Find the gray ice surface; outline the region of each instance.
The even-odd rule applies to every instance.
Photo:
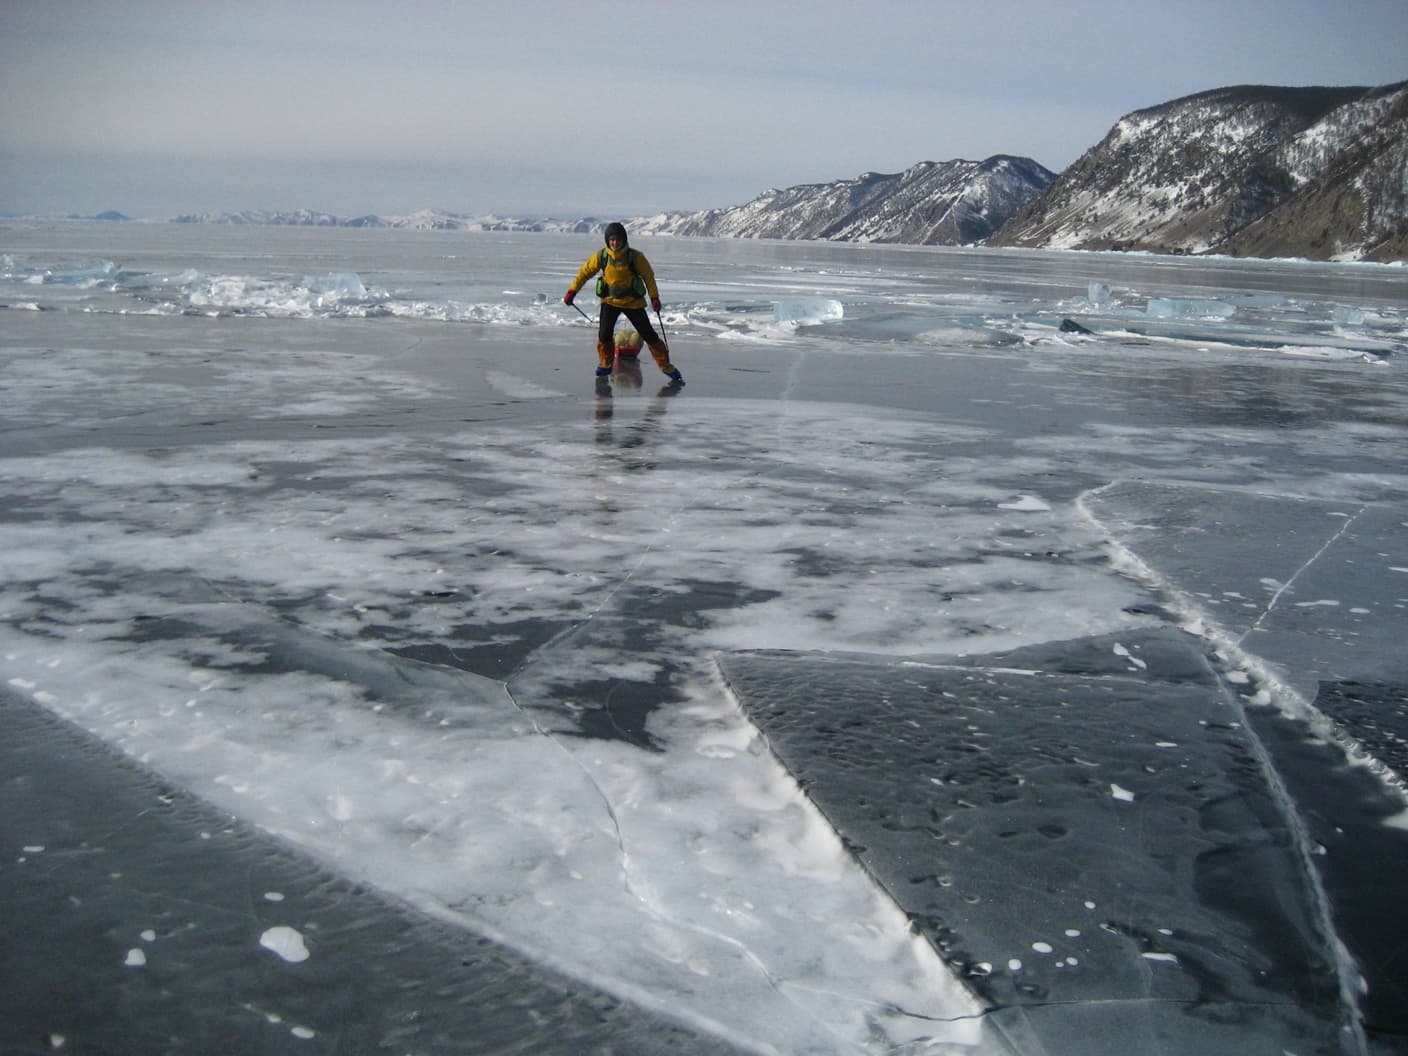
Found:
[[[592,238],[8,222],[0,225],[0,664],[12,726],[0,884],[45,924],[5,947],[22,976],[95,995],[83,1005],[7,990],[2,1045],[177,1051],[212,1024],[235,1024],[252,1051],[637,1051],[802,1053],[1402,1052],[1403,727],[1408,299],[1400,268],[666,239],[643,242],[663,285],[665,329],[688,385],[670,390],[648,362],[594,383],[594,327],[556,302]]]

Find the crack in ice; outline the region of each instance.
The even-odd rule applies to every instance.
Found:
[[[1275,610],[1282,596],[1293,587],[1296,581],[1330,549],[1348,530],[1359,517],[1368,509],[1368,505],[1362,505],[1353,515],[1345,519],[1337,531],[1330,536],[1320,548],[1277,589],[1263,611],[1251,625],[1237,640],[1240,646],[1248,636],[1260,629],[1262,624]]]

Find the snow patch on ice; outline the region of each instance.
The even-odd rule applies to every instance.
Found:
[[[260,937],[259,943],[262,947],[271,951],[287,962],[298,963],[309,959],[310,953],[305,944],[302,934],[297,930],[288,926],[275,926],[264,931]]]

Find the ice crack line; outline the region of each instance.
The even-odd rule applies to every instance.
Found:
[[[1348,530],[1368,507],[1367,504],[1360,507],[1352,516],[1348,517],[1336,532],[1285,582],[1279,587],[1255,622],[1236,641],[1240,646],[1250,634],[1257,630],[1276,608],[1282,596],[1290,590],[1303,573],[1319,560]]]
[[[657,547],[657,538],[651,537],[630,566],[606,591],[597,604],[581,617],[536,648],[518,664],[507,677],[506,682],[515,679],[530,668],[536,659],[576,635],[589,625],[610,605],[615,597],[630,584]],[[668,534],[674,530],[682,515],[683,499],[670,510],[663,533]]]
[[[1310,889],[1313,909],[1317,924],[1329,946],[1346,1022],[1347,1039],[1355,1056],[1368,1056],[1368,1042],[1358,1011],[1358,995],[1364,982],[1352,956],[1338,935],[1331,897],[1315,859],[1316,841],[1295,798],[1287,787],[1256,725],[1251,721],[1242,697],[1224,687],[1220,692],[1226,703],[1238,713],[1242,727],[1261,774],[1292,836],[1291,848],[1299,861],[1303,879]]]
[[[508,680],[513,680],[529,669],[538,658],[579,633],[601,614],[612,601],[632,580],[656,545],[652,540],[643,549],[633,564],[606,592],[599,602],[583,616],[563,629],[524,658],[508,676]]]

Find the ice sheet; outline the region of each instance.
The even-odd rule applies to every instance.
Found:
[[[1375,862],[1396,793],[1384,770],[1352,765],[1343,732],[1307,743],[1308,719],[1386,730],[1376,688],[1402,682],[1388,664],[1307,700],[1261,640],[1331,659],[1375,652],[1372,621],[1319,604],[1273,614],[1237,649],[1210,599],[1154,569],[1162,552],[1197,570],[1196,553],[1125,535],[1117,516],[1091,521],[1079,499],[1118,480],[1193,493],[1269,495],[1354,516],[1344,563],[1372,558],[1397,532],[1368,513],[1403,508],[1408,489],[1400,438],[1408,420],[1403,285],[1393,269],[844,246],[655,241],[672,351],[691,383],[674,395],[648,382],[593,385],[594,327],[555,301],[587,249],[580,238],[69,224],[7,227],[0,290],[6,397],[0,429],[0,658],[8,691],[92,731],[205,808],[234,815],[317,874],[357,881],[451,930],[413,943],[433,963],[436,942],[483,942],[675,1029],[676,1052],[1040,1052],[1048,1040],[1159,1022],[1191,1042],[1214,1029],[1197,1017],[1159,1015],[1143,998],[985,1013],[971,983],[912,927],[902,900],[867,871],[739,710],[717,674],[733,652],[858,654],[882,671],[909,660],[956,679],[965,657],[988,657],[968,709],[1039,682],[1088,701],[1091,724],[1076,740],[1102,748],[1112,686],[1177,710],[1170,723],[1244,706],[1266,754],[1247,774],[1199,751],[1189,764],[1254,805],[1267,833],[1301,832],[1335,932],[1371,985],[1366,998],[1328,1002],[1319,972],[1290,973],[1243,1040],[1281,1049],[1285,993],[1306,987],[1307,1035],[1351,1026],[1334,1051],[1362,1053],[1398,1028],[1380,988],[1404,921],[1341,866]],[[252,949],[288,972],[315,966],[333,994],[357,985],[358,945],[333,958],[297,914],[248,922]],[[1175,963],[1146,948],[1101,979],[1185,981],[1190,962],[1215,966],[1197,985],[1242,998],[1263,985],[1221,946],[1233,929]],[[1145,842],[1106,825],[1159,799],[1121,770],[1078,821],[1145,878]],[[11,860],[70,862],[96,834],[42,810],[25,819]],[[119,1002],[78,1030],[58,1006],[8,1008],[4,1030],[80,1042],[125,1029]],[[128,974],[161,967],[139,900],[100,903]],[[1234,303],[1232,319],[1148,320],[1150,296]],[[994,914],[992,934],[1025,938],[1024,973],[1052,965],[1061,942]],[[1301,887],[1281,911],[1302,966],[1321,963]],[[340,1005],[299,1003],[292,1045],[335,1036]],[[27,948],[41,975],[89,971],[62,938]],[[836,301],[842,318],[779,325],[773,305],[789,298]],[[309,959],[293,963],[257,942],[272,927],[296,929]],[[148,864],[180,877],[191,832],[177,828]],[[1168,913],[1206,924],[1209,900],[1184,882]],[[1027,770],[1021,733],[999,724],[1007,773]],[[214,984],[197,990],[212,1022],[239,1013]],[[1337,608],[1393,609],[1395,579],[1380,576],[1380,592]],[[501,994],[447,996],[497,1023]],[[1279,539],[1284,508],[1271,506],[1244,529]],[[1199,621],[1204,653],[1158,646]],[[1297,549],[1283,574],[1308,587],[1318,566]],[[990,658],[1033,650],[1017,667],[1045,675],[996,671]],[[1294,848],[1274,845],[1258,855],[1229,843],[1254,869]],[[1344,359],[1285,355],[1286,346],[1339,348]],[[1245,730],[1217,732],[1225,751],[1254,747]],[[1327,788],[1343,826],[1318,825]],[[1089,323],[1090,335],[1060,331],[1068,316]],[[196,303],[219,279],[225,303]],[[1259,809],[1280,782],[1279,814]],[[1064,804],[1085,789],[1054,782]],[[95,794],[120,777],[98,768]]]

